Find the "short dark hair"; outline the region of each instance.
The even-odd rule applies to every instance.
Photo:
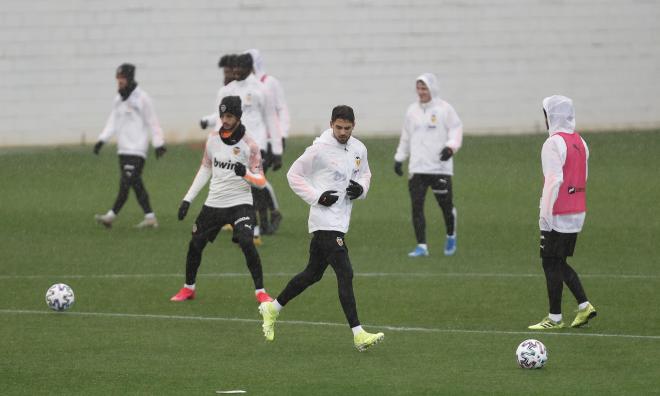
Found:
[[[116,76],[120,76],[125,78],[130,82],[134,81],[135,75],[135,65],[128,63],[124,63],[120,65],[119,65],[116,71]]]
[[[353,109],[349,106],[345,105],[339,105],[333,108],[331,118],[331,122],[335,122],[338,119],[342,119],[347,120],[354,124],[355,124],[355,118]]]
[[[219,60],[218,65],[219,68],[223,68],[228,66],[228,63],[230,55],[229,54],[225,54],[224,56],[223,54]]]
[[[253,66],[253,61],[252,56],[248,53],[242,53],[244,54],[237,55],[236,58],[234,66],[248,70],[252,70]]]

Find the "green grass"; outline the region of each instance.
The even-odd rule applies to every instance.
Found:
[[[92,155],[90,147],[0,149],[0,285],[4,291],[0,308],[0,394],[195,394],[215,394],[215,390],[242,389],[253,395],[464,394],[659,394],[658,359],[660,351],[660,272],[656,246],[660,232],[659,205],[660,133],[585,134],[591,150],[587,221],[571,263],[583,277],[584,287],[600,313],[589,328],[530,334],[525,327],[546,315],[547,300],[538,253],[538,201],[542,183],[539,154],[545,136],[497,137],[467,137],[456,159],[455,200],[459,212],[458,255],[447,259],[441,254],[444,237],[440,211],[429,194],[426,210],[431,257],[414,260],[405,256],[414,246],[406,181],[391,171],[395,139],[366,139],[373,178],[368,200],[356,203],[347,240],[356,277],[354,282],[360,318],[367,330],[386,332],[386,342],[362,355],[353,349],[351,335],[339,305],[334,274],[329,268],[324,279],[291,302],[281,314],[273,344],[264,342],[251,284],[240,250],[223,234],[204,251],[196,301],[174,304],[167,300],[181,285],[191,225],[206,196],[201,193],[184,222],[176,221],[176,210],[198,167],[201,149],[173,145],[162,160],[149,159],[144,178],[161,225],[158,230],[135,230],[142,216],[133,194],[111,231],[94,225],[92,215],[106,211],[113,202],[119,180],[114,147],[106,147],[99,157]],[[286,186],[285,172],[271,173],[285,217],[278,235],[268,237],[260,249],[268,291],[276,295],[308,259],[307,205]],[[514,358],[515,347],[525,338],[539,338],[549,349],[549,363],[543,370],[529,371],[517,368]],[[74,288],[77,302],[68,313],[51,313],[44,304],[45,289],[59,281]],[[292,139],[285,157],[285,170],[312,139]],[[573,320],[574,301],[565,287],[564,310],[567,322]]]

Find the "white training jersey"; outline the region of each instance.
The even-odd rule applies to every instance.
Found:
[[[255,140],[261,150],[266,151],[268,143],[271,143],[272,150],[275,155],[282,155],[282,144],[280,130],[277,125],[277,120],[275,108],[271,97],[266,90],[265,86],[258,80],[254,74],[250,74],[245,80],[240,80],[233,81],[220,89],[217,96],[216,105],[216,123],[219,118],[218,108],[223,98],[227,96],[239,96],[241,99],[243,113],[241,119],[251,137]],[[217,123],[216,130],[222,125]]]
[[[408,169],[410,174],[436,174],[453,175],[453,156],[446,161],[440,161],[440,153],[445,146],[451,148],[455,154],[461,148],[463,131],[462,123],[453,107],[438,96],[437,80],[433,74],[426,73],[418,77],[416,81],[423,81],[429,88],[431,95],[431,102],[425,103],[415,102],[409,106],[406,113],[399,143],[394,158],[398,163],[409,159]]]
[[[185,201],[192,202],[201,189],[205,185],[209,178],[211,179],[208,196],[205,202],[206,206],[217,208],[226,208],[244,204],[253,205],[251,185],[262,189],[266,182],[261,169],[261,156],[259,148],[252,138],[246,133],[240,141],[234,145],[229,145],[223,142],[218,132],[212,132],[208,136],[200,169],[184,199]],[[246,175],[242,177],[235,175],[234,165],[239,162],[246,166]]]
[[[283,138],[288,138],[290,127],[290,116],[288,106],[284,95],[284,91],[279,80],[270,75],[264,74],[258,79],[263,83],[271,97],[275,108],[277,119],[277,123],[280,133]]]
[[[353,180],[363,187],[363,193],[358,199],[365,199],[370,186],[371,174],[368,163],[366,146],[354,137],[349,138],[347,144],[341,144],[334,138],[332,129],[328,129],[321,134],[292,165],[287,174],[287,178],[290,186],[294,192],[310,205],[310,211],[308,221],[308,228],[310,233],[318,230],[348,232],[353,202],[346,194],[346,189],[349,185],[349,181]],[[318,200],[323,192],[334,189],[339,198],[337,202],[328,207],[319,204]]]
[[[154,147],[164,146],[163,132],[156,116],[152,101],[148,94],[138,85],[124,101],[118,93],[113,102],[113,108],[104,128],[98,139],[100,141],[107,142],[113,135],[117,134],[118,155],[133,155],[146,158],[149,145],[149,138],[151,134],[151,142]]]

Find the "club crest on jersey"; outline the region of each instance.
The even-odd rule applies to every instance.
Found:
[[[358,169],[359,167],[361,162],[361,158],[358,156],[356,156],[355,159],[355,164]]]
[[[233,150],[233,154],[235,155],[239,155],[241,151],[239,147],[234,147]]]
[[[436,128],[437,120],[437,115],[434,113],[432,113],[430,119],[430,125],[427,127],[432,129]]]
[[[337,237],[336,239],[337,245],[341,247],[344,246],[344,242],[342,238],[341,237]]]

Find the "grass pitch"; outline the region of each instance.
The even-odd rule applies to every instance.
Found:
[[[427,228],[431,257],[414,259],[405,256],[414,246],[406,179],[397,177],[392,170],[396,139],[366,139],[373,178],[368,198],[355,204],[347,243],[356,275],[354,282],[360,319],[368,331],[385,331],[386,341],[365,353],[356,352],[338,300],[334,275],[330,267],[323,280],[292,301],[280,315],[274,343],[264,342],[250,278],[240,251],[225,232],[204,251],[196,300],[175,304],[167,300],[182,285],[186,251],[192,224],[206,196],[202,191],[183,223],[176,220],[176,210],[199,165],[202,149],[173,145],[162,160],[149,159],[143,176],[161,227],[155,230],[135,230],[142,216],[133,194],[110,231],[95,225],[92,214],[105,212],[112,205],[118,184],[117,158],[111,145],[96,158],[89,147],[6,149],[0,150],[0,281],[4,297],[0,303],[0,394],[26,394],[214,394],[218,390],[244,390],[251,395],[316,395],[525,394],[659,394],[658,357],[660,350],[660,272],[656,249],[660,227],[659,205],[660,133],[585,134],[590,150],[587,221],[571,263],[581,276],[587,293],[600,314],[588,328],[540,333],[526,330],[547,313],[547,300],[538,251],[538,201],[541,189],[540,149],[546,135],[511,137],[467,137],[455,161],[455,203],[458,210],[458,253],[449,259],[442,255],[444,235],[440,211],[429,192],[426,208]],[[313,139],[300,137],[289,142],[282,171],[268,173],[278,193],[284,219],[280,231],[260,248],[267,288],[274,297],[306,263],[309,240],[307,233],[308,206],[288,189],[284,171]],[[533,371],[518,369],[513,355],[517,344],[528,337],[544,341],[550,356],[546,368]],[[46,288],[57,282],[69,283],[76,293],[76,304],[67,313],[50,312],[43,301]],[[564,320],[572,321],[575,301],[565,287]]]

